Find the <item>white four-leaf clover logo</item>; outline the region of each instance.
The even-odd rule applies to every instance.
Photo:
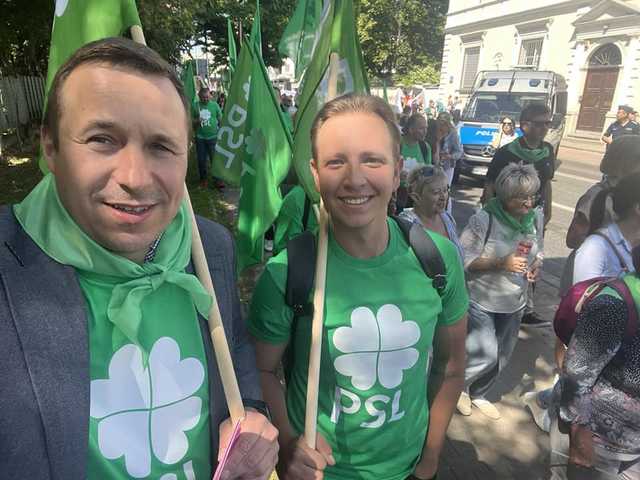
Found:
[[[367,307],[356,308],[351,315],[351,327],[340,327],[334,332],[333,341],[336,348],[344,354],[337,357],[333,365],[340,374],[351,377],[351,382],[355,388],[364,391],[374,386],[377,379],[382,386],[389,389],[396,388],[401,384],[404,370],[412,368],[419,358],[419,352],[413,347],[420,339],[420,329],[415,321],[403,321],[400,309],[396,305],[388,304],[381,307],[376,315]]]
[[[201,127],[207,127],[211,125],[211,112],[207,109],[206,108],[199,111],[199,115]]]
[[[149,355],[148,367],[144,369],[141,349],[133,344],[127,344],[114,353],[109,365],[109,378],[90,381],[90,416],[98,420],[98,442],[100,451],[105,458],[113,460],[123,456],[128,474],[135,478],[146,478],[151,472],[152,454],[162,463],[172,465],[183,459],[190,447],[185,433],[196,426],[200,418],[202,402],[200,398],[192,395],[201,387],[204,380],[204,367],[197,358],[180,359],[180,348],[173,338],[163,337],[155,342]]]
[[[249,136],[245,139],[246,148],[246,152],[251,155],[258,158],[262,158],[266,150],[266,139],[263,132],[261,128],[252,128]]]

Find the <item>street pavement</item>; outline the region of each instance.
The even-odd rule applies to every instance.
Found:
[[[488,396],[490,400],[495,401],[503,416],[498,422],[485,417],[474,407],[470,417],[454,414],[448,433],[439,480],[510,479],[542,480],[548,478],[549,448],[548,435],[537,428],[522,402],[522,394],[552,386],[554,373],[553,348],[555,338],[551,326],[537,329],[521,327],[518,343],[511,361],[504,371],[496,386]],[[558,285],[564,262],[569,252],[564,241],[576,202],[586,189],[600,178],[599,167],[601,154],[577,149],[560,147],[559,158],[562,162],[553,182],[553,213],[545,237],[545,260],[542,277],[535,292],[536,311],[544,318],[552,320],[558,301]],[[481,183],[463,177],[454,190],[454,214],[459,226],[464,226],[468,218],[476,210],[481,190]]]

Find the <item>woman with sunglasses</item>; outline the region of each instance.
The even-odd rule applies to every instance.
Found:
[[[492,140],[491,145],[496,149],[508,144],[520,137],[515,129],[515,125],[514,120],[509,117],[503,117],[500,122],[500,131],[495,134]]]
[[[427,165],[413,170],[408,177],[408,189],[409,195],[413,202],[414,208],[405,210],[400,216],[406,219],[418,224],[451,240],[457,248],[462,260],[464,255],[457,233],[455,220],[446,210],[449,194],[448,178],[443,168]]]
[[[495,384],[500,373],[508,362],[518,339],[518,333],[527,300],[528,283],[535,281],[541,266],[543,246],[543,214],[541,208],[534,208],[536,193],[541,185],[534,166],[528,165],[510,164],[503,169],[495,183],[497,196],[489,201],[482,210],[471,217],[461,236],[470,302],[468,332],[466,341],[467,363],[465,375],[465,389],[458,403],[458,410],[463,415],[471,415],[472,405],[477,407],[483,414],[492,419],[500,419],[500,413],[496,407],[486,399],[486,395]]]

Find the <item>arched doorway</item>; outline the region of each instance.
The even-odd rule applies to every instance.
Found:
[[[603,130],[606,114],[611,108],[620,68],[622,61],[621,52],[615,44],[605,44],[597,49],[590,57],[577,125],[577,130],[595,131],[599,132]]]

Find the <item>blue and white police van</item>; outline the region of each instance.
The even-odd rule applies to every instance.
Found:
[[[567,105],[567,86],[564,77],[551,71],[513,70],[483,71],[478,73],[471,95],[462,113],[459,131],[464,153],[463,159],[458,162],[456,174],[463,174],[474,177],[484,177],[496,149],[490,144],[500,128],[499,123],[503,117],[508,116],[518,125],[521,110],[529,103],[540,102],[548,106],[552,112],[552,125],[545,140],[552,144],[557,152],[564,130]]]

